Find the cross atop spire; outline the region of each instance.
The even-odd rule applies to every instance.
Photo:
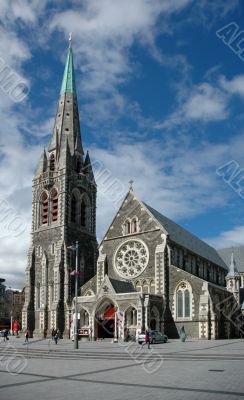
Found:
[[[69,35],[69,48],[73,47],[72,46],[72,32],[70,32]]]

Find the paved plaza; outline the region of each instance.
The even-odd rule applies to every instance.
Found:
[[[85,342],[79,342],[79,350],[74,350],[72,341],[60,340],[57,345],[49,339],[44,340],[30,339],[27,346],[22,338],[18,339],[10,337],[9,342],[0,342],[0,388],[1,398],[13,400],[65,399],[69,398],[73,400],[83,399],[87,400],[104,399],[112,400],[139,399],[167,400],[174,399],[195,399],[200,400],[211,399],[215,400],[226,399],[244,399],[244,340],[194,341],[181,342],[177,340],[171,340],[166,344],[153,345],[149,351],[145,346],[142,350],[137,343]]]

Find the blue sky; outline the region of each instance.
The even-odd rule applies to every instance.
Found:
[[[90,151],[91,159],[109,171],[109,182],[119,185],[121,195],[116,197],[98,175],[97,236],[101,239],[128,188],[128,179],[134,179],[134,189],[138,197],[217,248],[244,243],[243,198],[215,171],[233,159],[240,169],[244,168],[244,112],[244,61],[215,33],[230,23],[237,28],[235,34],[242,34],[244,6],[240,1],[180,0],[100,0],[44,1],[32,0],[12,1],[2,0],[0,4],[0,114],[1,118],[0,149],[0,226],[1,230],[0,275],[7,279],[6,285],[23,287],[28,248],[30,241],[31,206],[31,187],[34,171],[42,149],[50,140],[66,56],[69,32],[73,31],[73,47],[83,144]],[[4,87],[3,66],[7,67],[25,83],[28,93],[22,101],[16,102]],[[4,209],[10,209],[10,220],[6,221]],[[19,224],[10,223],[13,216],[18,219]]]

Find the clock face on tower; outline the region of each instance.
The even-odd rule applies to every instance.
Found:
[[[144,271],[147,266],[149,257],[149,253],[146,245],[140,240],[128,240],[121,245],[117,250],[115,254],[114,261],[114,266],[117,273],[122,277],[128,279],[134,278],[140,275]]]

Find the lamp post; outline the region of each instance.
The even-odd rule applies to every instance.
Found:
[[[75,309],[74,328],[74,349],[78,349],[79,348],[78,343],[78,339],[77,324],[78,326],[77,319],[77,305],[78,287],[78,274],[79,276],[78,267],[78,252],[79,246],[78,241],[76,241],[76,245],[67,247],[67,248],[72,250],[76,252],[76,258],[75,271],[72,271],[71,275],[75,275]]]

